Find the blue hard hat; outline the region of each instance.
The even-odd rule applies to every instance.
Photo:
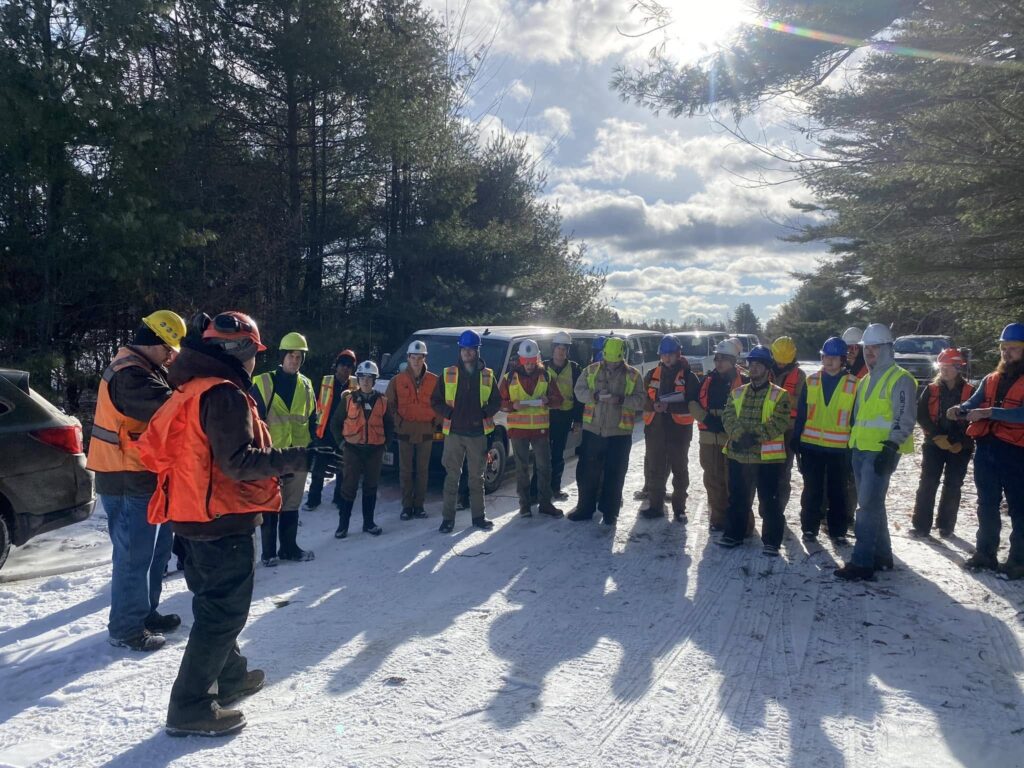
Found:
[[[750,351],[747,357],[747,363],[760,362],[767,366],[771,366],[774,362],[772,354],[769,348],[763,345],[755,345]]]
[[[825,341],[820,350],[821,356],[832,356],[845,357],[848,352],[848,344],[840,337],[833,336]]]
[[[1010,323],[1004,327],[999,342],[1024,342],[1024,323]]]
[[[666,335],[661,340],[658,350],[659,355],[675,353],[680,351],[680,343],[674,336]]]
[[[478,333],[471,330],[465,330],[460,335],[458,341],[458,346],[461,348],[479,348],[481,344],[481,339]]]
[[[606,341],[606,337],[602,336],[598,336],[593,340],[592,347],[592,351],[598,351],[602,350]]]

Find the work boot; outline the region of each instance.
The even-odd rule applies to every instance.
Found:
[[[400,520],[407,521],[413,518],[414,515],[412,507],[404,507],[400,514]]]
[[[721,547],[728,549],[735,548],[743,544],[742,540],[735,539],[729,536],[722,536],[716,543]]]
[[[874,561],[874,571],[885,570],[894,570],[894,560],[891,552],[885,555],[876,554]]]
[[[673,510],[673,521],[684,525],[688,523],[688,519],[685,507],[675,507]]]
[[[244,727],[247,722],[242,711],[222,708],[215,704],[209,714],[201,718],[189,721],[179,722],[168,719],[165,730],[167,735],[176,737],[189,735],[212,737],[224,736],[236,732]]]
[[[382,530],[374,521],[374,515],[377,499],[376,492],[368,496],[364,493],[362,497],[362,508],[363,524],[362,528],[363,532],[376,536],[381,535]]]
[[[450,520],[442,520],[438,530],[442,533],[451,533],[454,528],[454,521]]]
[[[555,518],[561,518],[564,516],[564,512],[560,509],[556,507],[549,501],[547,502],[542,502],[539,506],[539,514]]]
[[[258,669],[248,670],[240,688],[232,690],[218,693],[217,698],[218,705],[222,707],[227,707],[245,697],[255,694],[263,688],[265,683],[265,674],[263,670]]]
[[[804,531],[802,534],[802,540],[805,542],[817,542],[817,534],[812,531]]]
[[[525,518],[529,518],[533,516],[532,509],[529,504],[520,504],[519,511],[519,516]]]
[[[929,532],[916,528],[912,528],[908,531],[908,535],[913,538],[923,539],[925,538],[929,538]]]
[[[954,534],[954,530],[951,528],[947,529],[939,529],[939,536],[944,539],[951,538]]]
[[[1016,562],[1012,562],[1009,560],[998,567],[999,572],[1009,580],[1018,580],[1024,578],[1024,563]]]
[[[998,570],[998,561],[994,555],[987,555],[976,551],[972,556],[965,561],[964,568],[971,571],[992,570]]]
[[[642,488],[634,493],[633,498],[639,501],[645,500],[650,496],[646,488]]]
[[[591,521],[593,518],[593,511],[589,514],[580,511],[578,507],[566,517],[573,522],[578,522]]]
[[[297,548],[295,552],[285,553],[281,553],[279,557],[282,562],[308,562],[314,560],[314,553],[308,550],[304,550]]]
[[[181,624],[181,618],[176,614],[172,614],[162,615],[155,611],[146,618],[144,623],[145,629],[152,633],[161,634],[176,630]]]
[[[613,516],[605,514],[603,514],[601,524],[609,528],[615,528],[617,525],[617,515]]]
[[[553,500],[561,501],[565,501],[570,498],[568,493],[560,489],[553,491],[552,496]]]
[[[472,526],[485,531],[490,531],[494,526],[494,522],[483,517],[477,517],[472,519]]]
[[[874,573],[873,569],[856,566],[852,562],[846,564],[842,567],[834,570],[834,576],[839,579],[847,581],[874,581]]]
[[[119,639],[109,638],[108,641],[112,646],[129,648],[131,650],[139,652],[150,652],[158,650],[164,646],[166,641],[164,635],[152,632],[147,629],[143,629],[140,633],[126,638]]]
[[[347,537],[349,523],[352,509],[354,505],[354,501],[349,501],[342,499],[339,504],[339,524],[334,536],[338,539],[343,539]]]
[[[665,517],[665,509],[663,503],[656,506],[652,505],[648,502],[644,502],[646,503],[640,507],[640,514],[647,519],[655,519]]]
[[[413,518],[418,519],[427,518],[428,516],[425,510],[422,506],[414,506],[413,509]]]
[[[261,558],[261,565],[266,568],[276,567],[279,563],[278,557],[270,557],[268,558]]]
[[[764,556],[779,557],[779,547],[768,544],[764,544],[762,552]]]

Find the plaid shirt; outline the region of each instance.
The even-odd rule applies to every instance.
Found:
[[[730,440],[729,449],[729,458],[741,463],[761,463],[760,452],[761,441],[772,439],[781,439],[791,425],[789,393],[784,392],[779,396],[772,419],[766,424],[762,424],[762,412],[764,401],[770,390],[770,385],[766,384],[757,390],[752,384],[747,387],[740,412],[737,416],[735,405],[736,392],[731,393],[729,402],[723,412],[723,425]],[[736,448],[733,442],[746,432],[754,434],[757,438],[757,443],[744,451]]]

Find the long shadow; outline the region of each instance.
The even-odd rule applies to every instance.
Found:
[[[109,584],[92,597],[56,612],[29,621],[0,633],[0,648],[27,640],[68,625],[102,609],[109,609],[110,601]]]
[[[168,766],[178,759],[198,752],[223,750],[224,746],[232,740],[234,736],[213,739],[200,737],[178,738],[166,736],[161,730],[103,764],[103,768],[141,768],[145,766]],[[250,757],[254,763],[256,755]],[[249,759],[245,764],[252,764]]]

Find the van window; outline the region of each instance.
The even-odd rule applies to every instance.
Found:
[[[641,340],[644,352],[646,362],[655,362],[661,360],[658,351],[660,345],[661,337],[656,336],[644,335]]]
[[[681,352],[684,356],[695,357],[704,357],[712,354],[711,347],[712,338],[704,334],[677,334],[676,337],[679,341],[681,346]]]
[[[381,372],[382,377],[392,377],[406,367],[406,350],[412,341],[418,339],[424,341],[428,348],[428,369],[438,374],[444,369],[459,362],[458,337],[449,335],[428,335],[414,334],[400,345]],[[497,375],[505,362],[508,341],[492,339],[485,336],[482,340],[481,356],[487,366],[493,368]]]

